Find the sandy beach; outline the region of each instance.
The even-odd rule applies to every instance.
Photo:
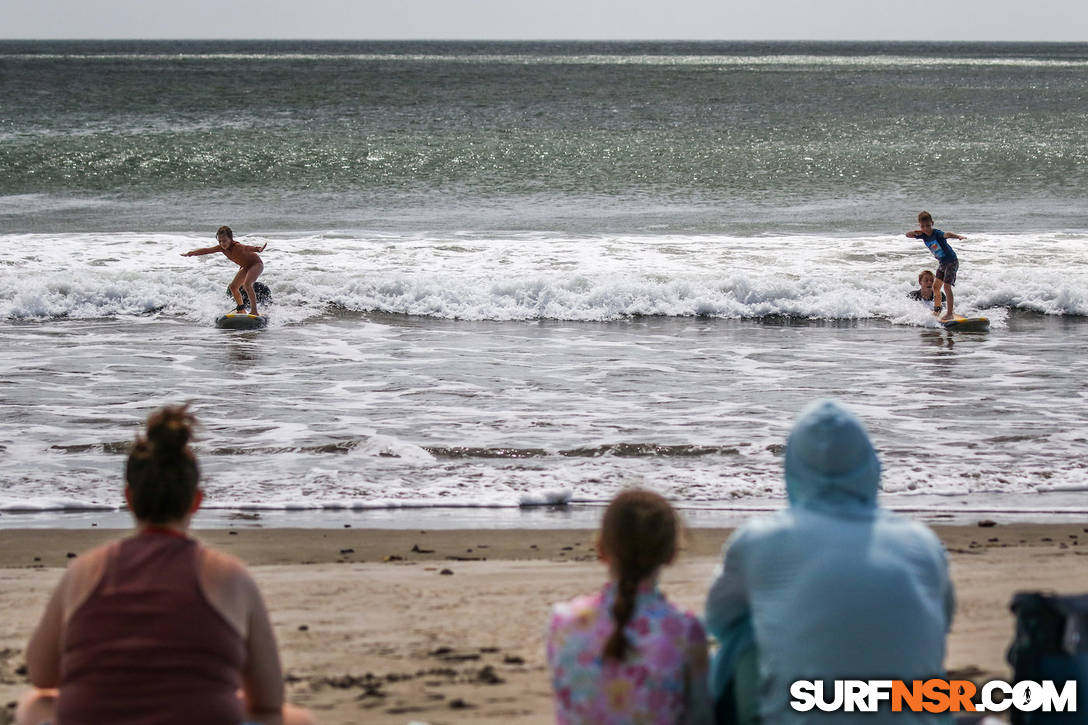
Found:
[[[233,553],[249,563],[269,605],[282,652],[290,700],[311,708],[323,723],[549,723],[554,719],[542,635],[550,604],[599,587],[604,577],[593,551],[593,530],[485,530],[403,531],[343,529],[249,529],[196,531],[205,543]],[[1029,589],[1082,592],[1088,588],[1088,524],[1014,524],[936,527],[949,552],[959,603],[946,661],[951,673],[978,681],[1008,675],[1004,656],[1014,624],[1007,605],[1014,591]],[[89,530],[0,530],[0,672],[1,722],[8,722],[15,698],[26,685],[23,649],[63,565],[79,552],[125,532],[93,529]],[[699,613],[728,529],[693,529],[680,560],[663,574],[662,589],[675,601]]]

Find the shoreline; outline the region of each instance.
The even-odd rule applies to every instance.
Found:
[[[599,588],[605,578],[594,552],[595,528],[508,529],[197,529],[193,534],[207,544],[241,557],[250,567],[266,599],[280,645],[289,699],[312,709],[322,724],[385,723],[554,722],[551,693],[542,644],[550,605]],[[970,525],[933,527],[947,548],[959,602],[945,660],[950,674],[977,681],[1008,676],[1004,653],[1012,637],[1013,619],[1007,607],[1013,593],[1024,588],[1074,592],[1088,582],[1088,533],[1088,515],[1076,523]],[[27,685],[19,670],[26,641],[70,555],[127,533],[123,529],[0,529],[0,605],[9,613],[0,629],[0,695],[10,704]],[[678,562],[664,571],[660,588],[674,601],[699,613],[730,528],[690,528]],[[0,724],[10,711],[0,709]]]
[[[595,529],[608,500],[558,504],[546,503],[516,506],[442,505],[372,507],[368,508],[332,507],[308,509],[287,509],[244,507],[202,507],[192,522],[194,530],[229,529],[300,529],[331,530],[346,528],[400,530],[423,529],[477,529],[494,530],[527,529]],[[931,496],[914,501],[882,496],[881,505],[888,510],[929,525],[973,525],[982,519],[1004,524],[1060,524],[1088,521],[1088,507],[1074,505],[1073,496],[1080,492],[1070,492],[1049,506],[1027,507],[1010,502],[1006,505],[976,506],[964,497],[937,504]],[[0,532],[12,530],[76,530],[92,528],[123,530],[131,526],[131,515],[125,508],[99,509],[55,510],[0,510]],[[785,499],[726,505],[718,501],[701,504],[672,503],[690,529],[722,529],[736,527],[751,518],[770,514],[787,506]]]

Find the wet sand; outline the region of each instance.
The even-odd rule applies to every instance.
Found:
[[[198,530],[198,539],[247,560],[267,600],[280,644],[290,700],[311,708],[323,724],[386,723],[553,722],[550,688],[543,650],[543,633],[550,604],[600,587],[605,573],[595,559],[592,530],[488,530],[270,529]],[[1014,625],[1007,606],[1015,590],[1038,589],[1069,593],[1088,591],[1088,524],[1012,524],[934,527],[949,551],[959,603],[946,664],[952,674],[980,681],[1009,675],[1004,656]],[[23,648],[51,590],[70,556],[125,532],[93,529],[85,530],[0,530],[0,701],[0,722],[6,722],[13,702],[26,685]],[[728,529],[693,529],[681,558],[663,574],[661,587],[671,599],[699,613]]]

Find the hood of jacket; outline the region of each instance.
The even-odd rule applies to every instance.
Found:
[[[791,505],[842,513],[875,509],[881,466],[864,425],[849,411],[835,400],[819,400],[809,405],[798,418],[787,441],[784,470],[788,497]]]

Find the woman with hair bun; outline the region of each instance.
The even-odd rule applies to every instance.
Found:
[[[605,511],[598,540],[598,556],[609,568],[610,580],[599,593],[554,606],[547,641],[547,653],[556,699],[557,720],[560,724],[679,723],[708,723],[713,721],[707,690],[707,637],[696,616],[679,610],[658,591],[656,584],[660,569],[673,561],[678,548],[679,522],[676,513],[664,498],[650,491],[634,489],[617,494]]]
[[[28,673],[34,688],[21,699],[16,714],[16,724],[95,725],[241,725],[245,723],[308,725],[315,721],[307,711],[285,704],[282,671],[272,627],[258,587],[240,560],[202,546],[188,535],[189,522],[203,500],[197,461],[188,444],[196,421],[185,406],[163,408],[148,417],[146,437],[139,437],[127,460],[125,496],[138,528],[133,536],[98,547],[74,559],[58,584],[27,647]]]

